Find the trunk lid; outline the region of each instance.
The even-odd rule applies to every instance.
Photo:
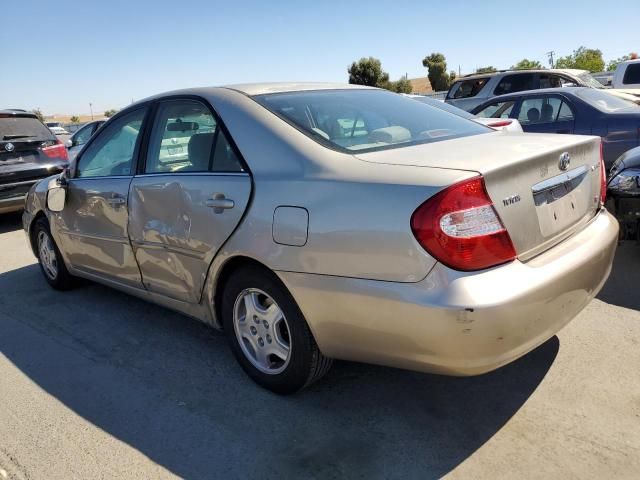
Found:
[[[501,219],[511,238],[519,259],[525,261],[546,250],[581,228],[594,216],[600,205],[599,197],[600,185],[600,137],[544,134],[522,134],[497,132],[422,145],[357,154],[357,158],[368,162],[472,171],[483,175],[487,190]],[[561,162],[566,165],[566,169],[561,168]],[[566,164],[567,154],[570,161]]]

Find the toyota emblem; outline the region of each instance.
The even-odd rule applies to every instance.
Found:
[[[8,152],[12,152],[15,148],[13,144],[11,143],[6,143],[4,146],[5,150]]]
[[[560,170],[567,170],[568,167],[570,163],[570,154],[567,152],[563,152],[560,156],[558,165]]]

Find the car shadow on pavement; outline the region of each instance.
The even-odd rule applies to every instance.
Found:
[[[0,214],[0,234],[6,233],[22,229],[21,212],[17,213]]]
[[[640,285],[640,245],[634,241],[624,241],[617,249],[612,269],[610,276],[597,298],[607,303],[612,304],[631,309],[640,310],[640,297],[638,289],[638,285]]]
[[[254,385],[237,366],[223,335],[198,322],[99,285],[87,284],[68,292],[55,292],[46,285],[36,264],[0,274],[0,352],[28,378],[88,422],[134,448],[173,473],[184,478],[420,478],[438,478],[452,470],[486,442],[520,409],[546,375],[558,352],[559,342],[556,336],[521,359],[494,372],[479,377],[454,378],[338,361],[323,380],[297,395],[281,398]],[[110,465],[110,471],[117,472],[118,465]]]

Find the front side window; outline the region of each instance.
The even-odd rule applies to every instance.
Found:
[[[147,108],[140,108],[116,119],[104,129],[97,136],[84,152],[78,162],[76,174],[77,177],[99,177],[119,175],[131,175],[133,171],[134,157],[140,137],[140,132]]]
[[[632,64],[627,64],[627,65],[623,79],[623,84],[640,84],[640,63],[634,63]]]
[[[452,86],[447,98],[453,99],[468,98],[475,97],[482,89],[491,77],[484,77],[482,78],[477,78],[459,81]]]
[[[477,112],[476,116],[486,118],[509,118],[510,115],[516,102],[514,99],[510,101],[506,101],[498,102],[492,104]]]
[[[354,89],[350,90],[329,90],[266,94],[253,97],[256,101],[321,144],[343,151],[371,151],[432,142],[454,138],[491,132],[488,128],[454,114],[436,108],[427,108],[422,104],[410,98],[382,90]]]
[[[561,116],[563,121],[573,120],[573,114],[570,108],[558,97],[539,97],[524,99],[522,102],[518,118],[519,122],[524,125],[530,124],[549,123],[559,121]]]
[[[535,89],[535,84],[534,82],[535,74],[531,73],[526,73],[522,74],[516,74],[508,75],[501,79],[494,91],[494,95],[499,95]]]
[[[145,173],[227,172],[239,172],[243,170],[240,162],[235,152],[212,112],[203,103],[193,100],[173,100],[160,103],[151,134],[145,168]]]

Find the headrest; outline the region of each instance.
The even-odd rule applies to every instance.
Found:
[[[369,138],[371,142],[397,143],[409,141],[411,140],[411,132],[406,128],[399,126],[391,126],[374,130],[370,133]]]

